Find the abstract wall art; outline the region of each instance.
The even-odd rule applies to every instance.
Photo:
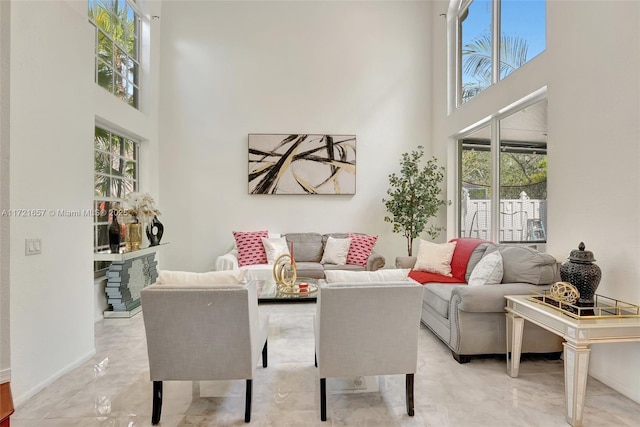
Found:
[[[248,134],[249,163],[248,176],[249,194],[355,194],[356,186],[356,135],[298,134]]]

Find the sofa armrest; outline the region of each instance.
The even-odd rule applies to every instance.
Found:
[[[227,253],[216,258],[216,271],[229,270],[234,270],[239,269],[237,254],[237,249],[233,249]]]
[[[395,263],[395,267],[397,268],[406,269],[413,269],[414,266],[416,262],[417,258],[416,256],[402,256],[400,257],[396,257]]]
[[[377,253],[373,250],[367,260],[366,269],[368,271],[375,271],[385,266],[385,259],[381,254]]]
[[[549,286],[540,286],[522,283],[507,283],[509,284],[466,286],[457,286],[452,292],[451,303],[459,298],[458,309],[467,312],[504,312],[506,304],[505,295],[525,295],[529,294],[534,290],[541,291]]]

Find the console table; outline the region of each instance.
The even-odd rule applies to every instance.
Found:
[[[573,426],[582,426],[590,351],[590,344],[640,341],[640,317],[630,317],[618,316],[589,318],[584,316],[576,318],[561,311],[532,300],[530,296],[506,296],[507,336],[507,373],[512,377],[518,377],[524,324],[525,320],[532,322],[543,328],[564,338],[564,364],[566,415],[567,422]]]
[[[107,282],[105,291],[110,309],[103,312],[105,318],[124,318],[131,317],[141,311],[140,302],[140,291],[145,287],[156,282],[157,276],[157,262],[155,258],[156,252],[169,243],[165,243],[133,251],[114,254],[107,252],[98,252],[94,254],[94,261],[111,261],[107,274]]]

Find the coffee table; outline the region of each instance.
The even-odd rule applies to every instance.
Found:
[[[258,297],[258,303],[289,303],[316,302],[317,298],[318,283],[318,279],[300,277],[295,282],[294,288],[289,291],[279,289],[275,280],[255,280]],[[309,284],[306,290],[300,287],[301,284]]]

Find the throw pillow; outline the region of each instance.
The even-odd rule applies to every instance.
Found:
[[[468,283],[469,286],[501,284],[503,274],[503,260],[500,251],[496,250],[486,255],[480,260],[471,273]]]
[[[438,244],[426,241],[421,239],[414,269],[420,271],[425,271],[438,274],[449,277],[452,277],[451,268],[451,261],[457,242],[453,241],[453,242]]]
[[[372,236],[348,233],[348,237],[352,240],[348,252],[346,263],[349,264],[361,265],[366,267],[367,261],[376,243],[378,236]]]
[[[268,232],[266,231],[244,232],[233,232],[234,237],[238,251],[238,263],[240,267],[247,265],[260,264],[267,264],[266,253],[261,238],[268,238]]]
[[[157,284],[194,284],[243,284],[244,282],[245,270],[234,270],[216,271],[201,273],[178,271],[159,270],[158,275]]]
[[[264,238],[264,236],[261,240],[265,251],[268,264],[273,264],[281,255],[285,254],[289,254],[289,249],[287,245],[286,239],[284,237],[272,238]]]
[[[323,264],[327,263],[339,265],[345,265],[347,262],[347,256],[350,248],[351,240],[350,238],[339,239],[329,236],[326,242],[322,258],[320,262]]]
[[[383,269],[375,271],[358,271],[336,270],[325,270],[325,278],[328,283],[353,282],[385,282],[406,280],[411,269]]]

